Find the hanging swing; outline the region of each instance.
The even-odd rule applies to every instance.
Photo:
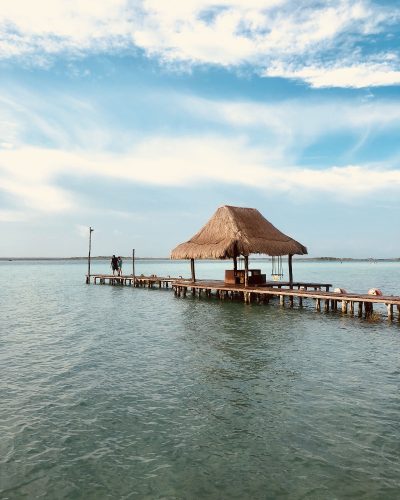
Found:
[[[244,257],[240,256],[239,256],[237,260],[238,279],[238,284],[244,284],[245,282],[244,271],[245,268],[244,263]]]
[[[280,281],[283,277],[283,275],[282,256],[272,256],[272,272],[271,274],[273,281]]]

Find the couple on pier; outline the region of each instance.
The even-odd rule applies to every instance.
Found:
[[[111,261],[111,266],[114,276],[116,272],[118,276],[121,276],[122,274],[122,260],[121,256],[115,257],[117,256],[113,255]]]

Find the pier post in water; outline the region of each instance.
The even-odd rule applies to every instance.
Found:
[[[196,280],[195,271],[195,266],[194,259],[190,259],[191,261],[191,273],[192,281],[194,284]]]
[[[293,277],[292,260],[293,256],[294,255],[290,254],[288,256],[289,278],[289,286],[291,290],[293,287]]]
[[[372,317],[373,313],[373,303],[367,302],[364,303],[365,318],[368,319]]]
[[[94,229],[91,228],[93,227],[89,227],[89,241],[88,260],[88,271],[86,279],[86,284],[90,284],[91,268],[91,236]]]
[[[136,283],[134,282],[136,281],[135,274],[135,249],[133,249],[132,252],[132,270],[133,282],[134,287]]]

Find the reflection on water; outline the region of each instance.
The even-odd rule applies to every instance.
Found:
[[[400,490],[399,477],[400,344],[399,325],[383,321],[369,322],[336,314],[316,313],[312,307],[301,310],[205,299],[178,299],[169,291],[83,285],[84,265],[79,263],[0,263],[0,274],[9,284],[1,299],[0,364],[1,375],[0,424],[0,498],[398,498]],[[394,264],[377,264],[369,270],[368,264],[297,264],[298,279],[314,280],[317,272],[327,281],[362,291],[373,285],[395,293],[397,284]],[[143,273],[184,274],[184,263],[140,262]],[[200,264],[197,271],[217,278],[224,265]],[[95,272],[107,263],[95,262]]]

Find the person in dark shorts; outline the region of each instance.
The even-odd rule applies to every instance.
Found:
[[[118,275],[118,258],[114,255],[113,254],[111,261],[111,266],[113,273],[114,276],[116,271],[117,275]]]
[[[118,262],[118,275],[121,276],[122,276],[122,265],[123,263],[121,255],[120,257],[119,255],[117,260]]]

